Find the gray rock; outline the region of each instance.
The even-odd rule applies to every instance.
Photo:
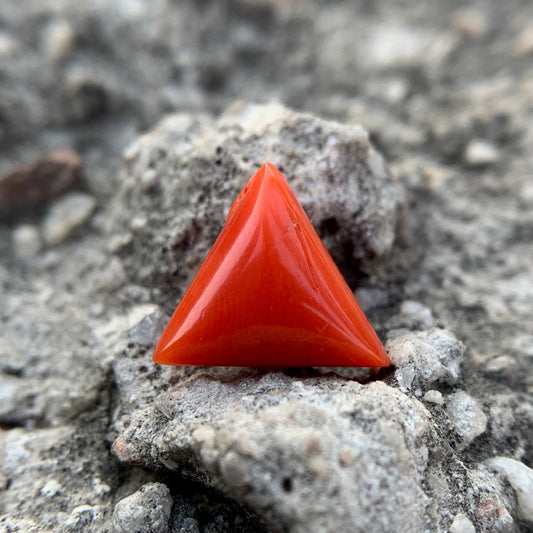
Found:
[[[2,513],[17,520],[29,515],[39,517],[39,530],[68,531],[102,531],[107,508],[109,489],[103,491],[103,479],[111,479],[115,474],[115,468],[105,452],[105,444],[95,432],[95,425],[87,422],[85,430],[77,430],[70,426],[34,430],[30,432],[18,428],[0,432],[0,444],[1,456],[0,469],[10,482],[8,490],[2,491]],[[33,531],[29,524],[27,531]]]
[[[496,457],[491,459],[487,463],[489,468],[497,472],[506,478],[516,492],[518,507],[518,512],[523,519],[529,522],[533,522],[533,470],[520,461],[514,459],[503,457]]]
[[[495,476],[488,472],[485,466],[481,465],[479,469],[467,470],[466,475],[468,482],[469,489],[465,499],[464,510],[472,514],[475,519],[476,527],[482,531],[493,532],[502,532],[513,531],[515,525],[512,514],[509,511],[513,509],[514,503],[502,485]]]
[[[200,533],[200,530],[197,521],[191,518],[187,518],[185,519],[184,519],[179,530],[178,529],[179,533]]]
[[[275,104],[265,106],[236,104],[217,121],[206,116],[176,115],[167,118],[126,151],[127,168],[120,200],[120,232],[131,230],[134,234],[132,251],[122,255],[134,282],[169,288],[169,307],[173,309],[178,295],[199,265],[222,227],[225,216],[244,184],[263,163],[270,161],[283,171],[331,253],[341,267],[367,267],[370,260],[384,255],[392,245],[398,212],[399,194],[380,155],[369,143],[367,132],[357,126],[347,126],[318,119],[313,116],[294,112]]]
[[[4,322],[0,339],[0,424],[33,426],[37,424],[58,425],[70,423],[88,409],[95,408],[100,401],[106,372],[101,362],[103,349],[85,320],[79,320],[78,304],[60,296],[57,291],[31,289],[27,285],[24,296],[7,295],[0,300],[0,312]],[[79,380],[80,374],[84,375],[83,380]]]
[[[158,306],[146,305],[132,309],[127,320],[133,326],[124,330],[118,341],[114,344],[112,365],[115,380],[119,394],[119,402],[116,408],[113,419],[116,428],[121,430],[124,423],[129,423],[132,413],[137,409],[143,408],[152,403],[154,396],[168,388],[168,377],[172,370],[165,366],[153,364],[152,355],[155,345],[168,319],[162,312]],[[118,324],[114,323],[113,329],[118,329]]]
[[[161,483],[151,483],[142,486],[137,492],[121,500],[115,507],[113,518],[114,531],[117,533],[167,533],[169,530],[169,521],[172,504],[172,499],[168,487]]]
[[[333,377],[297,380],[278,373],[245,377],[226,383],[201,376],[171,392],[158,397],[155,407],[137,413],[130,426],[115,442],[114,450],[123,461],[154,467],[164,467],[206,479],[264,516],[276,530],[305,531],[312,529],[347,531],[366,531],[376,526],[388,531],[410,531],[424,529],[426,500],[421,483],[428,456],[423,440],[428,427],[429,415],[420,403],[379,382],[365,386]],[[417,498],[403,497],[415,493]]]
[[[447,399],[446,407],[449,418],[460,440],[457,446],[461,449],[471,444],[474,439],[485,432],[487,425],[487,417],[477,401],[464,391],[459,391],[450,395]]]
[[[43,224],[43,236],[46,243],[51,246],[56,246],[63,243],[74,235],[87,223],[96,207],[96,202],[93,197],[84,193],[70,193],[53,205]]]
[[[395,376],[400,387],[403,391],[412,390],[417,391],[421,394],[435,383],[443,383],[452,384],[456,383],[459,376],[459,367],[464,351],[464,345],[448,331],[436,328],[420,332],[407,332],[400,330],[389,333],[390,339],[386,345],[389,356],[396,367]]]

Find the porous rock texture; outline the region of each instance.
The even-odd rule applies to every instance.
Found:
[[[238,102],[217,120],[207,116],[181,114],[168,117],[156,128],[129,147],[126,152],[125,185],[117,199],[122,209],[117,208],[124,231],[131,235],[132,249],[123,254],[124,262],[134,282],[157,289],[168,299],[171,310],[219,232],[232,203],[253,173],[266,161],[272,162],[283,172],[339,266],[349,272],[357,266],[360,270],[372,259],[384,255],[391,248],[399,209],[399,191],[395,186],[380,154],[370,145],[367,134],[361,127],[325,121],[309,115],[289,111],[278,104],[264,105],[247,105]]]
[[[443,2],[329,2],[326,9],[317,2],[135,1],[3,0],[0,29],[0,532],[110,532],[141,528],[174,533],[289,531],[332,531],[527,532],[533,527],[532,286],[533,176],[533,30],[533,6],[524,0]],[[151,354],[162,328],[217,234],[233,198],[250,175],[267,160],[281,167],[388,349],[395,367],[387,370],[315,369],[168,368],[152,365]]]

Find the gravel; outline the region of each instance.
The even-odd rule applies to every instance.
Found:
[[[114,531],[117,533],[167,533],[169,529],[169,522],[172,504],[172,498],[169,490],[163,483],[152,483],[144,485],[136,492],[117,503],[114,510],[113,521]]]
[[[28,2],[4,0],[0,38],[0,530],[30,532],[81,531],[104,533],[135,528],[130,517],[141,516],[169,532],[370,531],[490,532],[523,533],[531,530],[531,469],[533,465],[532,350],[533,119],[532,4],[524,1],[451,3],[408,0],[400,4],[340,0],[323,9],[314,2],[134,2],[51,0]],[[231,202],[246,179],[267,160],[281,167],[394,360],[391,370],[285,369],[158,367],[150,360],[157,337],[219,231]]]
[[[481,435],[486,431],[487,425],[487,417],[480,406],[478,402],[464,391],[458,391],[447,398],[446,408],[451,423],[460,440],[458,446],[462,448],[470,445],[475,438]]]
[[[43,237],[46,243],[50,246],[56,246],[62,244],[81,230],[89,220],[96,207],[96,201],[92,196],[82,193],[70,193],[54,204],[43,222]]]

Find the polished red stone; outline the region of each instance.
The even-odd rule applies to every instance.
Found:
[[[169,322],[155,350],[154,359],[156,363],[177,365],[236,366],[356,366],[375,367],[390,366],[390,361],[384,348],[282,174],[272,164],[265,164],[250,180],[236,200],[228,215],[225,226]]]

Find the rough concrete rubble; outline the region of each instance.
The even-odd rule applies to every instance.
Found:
[[[374,527],[407,532],[423,530],[428,522],[425,513],[427,498],[422,487],[423,473],[427,465],[428,450],[425,444],[430,416],[422,404],[379,382],[364,386],[352,381],[330,376],[300,380],[277,373],[236,378],[227,384],[209,376],[200,376],[172,391],[157,397],[153,406],[138,415],[114,444],[114,449],[121,459],[128,462],[168,468],[207,480],[257,511],[276,530],[308,531],[310,527],[325,531],[348,530],[366,531]]]
[[[50,0],[38,2],[4,1],[0,27],[0,531],[45,532],[153,530],[158,533],[206,533],[276,531],[334,531],[527,532],[532,528],[533,405],[532,340],[533,116],[532,5],[526,1],[445,3],[333,2],[325,9],[313,2],[121,2]],[[246,179],[266,160],[281,166],[390,353],[395,366],[389,370],[168,368],[152,365],[151,354],[158,335],[221,226],[229,205]]]

